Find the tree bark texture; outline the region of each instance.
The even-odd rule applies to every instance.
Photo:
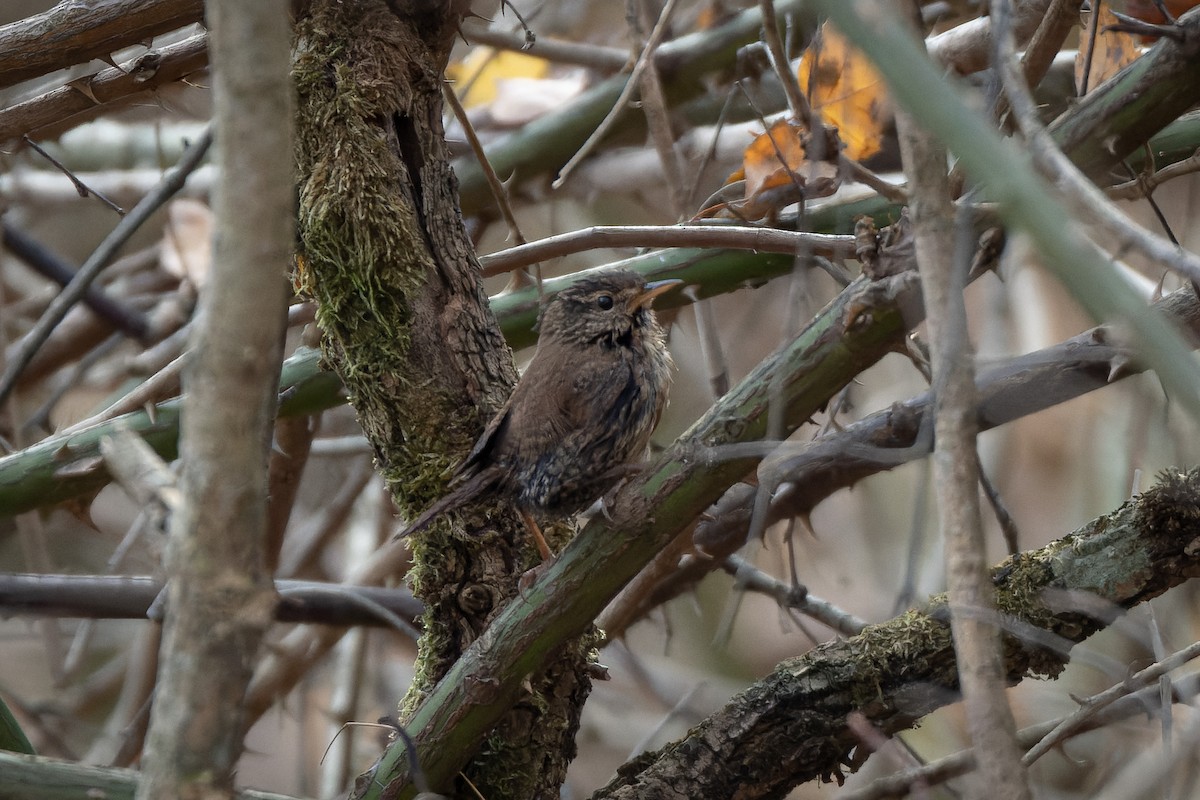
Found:
[[[209,59],[207,34],[202,33],[154,51],[139,54],[117,66],[105,69],[0,110],[0,143],[27,135],[36,140],[53,138],[89,120],[107,113],[207,68]]]
[[[0,89],[55,70],[96,59],[109,59],[116,50],[143,43],[155,36],[201,20],[204,9],[203,0],[106,0],[87,2],[80,0],[67,0],[42,13],[0,27]]]
[[[473,249],[463,227],[442,127],[442,76],[459,19],[444,3],[385,3],[381,0],[315,1],[299,24],[294,73],[299,93],[300,261],[297,278],[301,289],[317,298],[327,360],[343,379],[396,503],[411,517],[443,494],[449,470],[460,460],[516,382],[512,358],[487,303]],[[444,519],[414,539],[413,590],[427,607],[414,682],[400,709],[404,719],[516,590],[516,578],[537,561],[515,513],[494,506],[488,514],[466,514],[471,537],[454,533]],[[557,797],[574,745],[580,707],[590,687],[585,673],[592,636],[586,635],[569,644],[547,669],[530,680],[531,695],[491,733],[467,776],[490,798]]]
[[[276,598],[264,559],[268,485],[267,467],[286,321],[287,286],[285,273],[294,240],[294,188],[291,152],[292,95],[288,81],[289,51],[286,0],[262,0],[248,5],[236,0],[211,0],[208,7],[217,69],[214,90],[216,138],[222,173],[215,204],[217,227],[212,270],[204,287],[191,369],[186,373],[181,452],[183,501],[172,516],[167,557],[169,579],[162,654],[138,798],[232,798],[236,763],[241,754],[245,720],[243,698],[263,636],[271,621]]]

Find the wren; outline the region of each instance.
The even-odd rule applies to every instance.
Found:
[[[672,365],[664,333],[651,308],[653,299],[683,282],[674,279],[647,283],[640,275],[625,269],[608,269],[584,277],[563,290],[544,307],[538,319],[539,339],[534,356],[509,398],[491,421],[451,478],[450,491],[416,518],[398,537],[418,532],[440,515],[489,496],[510,500],[521,514],[545,561],[552,557],[533,514],[563,518],[579,511],[610,490],[644,453],[666,403]]]

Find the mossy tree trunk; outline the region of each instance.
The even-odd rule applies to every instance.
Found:
[[[326,358],[342,378],[377,457],[377,463],[402,511],[416,513],[444,491],[447,471],[467,450],[516,381],[512,358],[486,302],[473,249],[463,227],[442,128],[442,75],[459,21],[454,4],[363,0],[314,0],[298,23],[295,74],[298,92],[298,140],[300,257],[296,281],[318,301]],[[536,561],[515,513],[490,513],[469,537],[440,522],[415,542],[414,590],[428,608],[414,683],[400,710],[402,721],[516,589],[516,578]],[[531,684],[533,695],[494,732],[466,773],[488,798],[557,797],[571,755],[580,707],[590,685],[586,676],[588,641],[580,641]]]

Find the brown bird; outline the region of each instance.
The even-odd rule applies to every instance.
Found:
[[[561,291],[543,310],[539,318],[540,337],[534,357],[509,397],[452,476],[450,492],[423,512],[398,537],[418,532],[440,515],[487,495],[507,498],[518,508],[545,561],[552,555],[533,516],[535,512],[564,517],[578,511],[608,491],[629,469],[631,462],[643,454],[665,404],[672,363],[665,342],[665,335],[650,307],[654,298],[682,282],[669,280],[647,283],[638,273],[614,268],[581,279]]]

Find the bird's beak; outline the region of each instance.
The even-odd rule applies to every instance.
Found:
[[[632,299],[630,306],[631,311],[641,308],[649,307],[653,300],[658,296],[684,283],[679,279],[667,279],[658,281],[646,283],[641,292]]]

